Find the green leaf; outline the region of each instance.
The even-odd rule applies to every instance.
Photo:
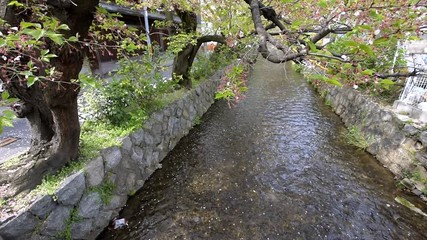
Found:
[[[291,29],[296,30],[297,28],[298,30],[301,24],[302,24],[302,20],[297,20],[293,21],[291,25]]]
[[[35,76],[31,75],[32,76],[28,76],[27,81],[27,86],[30,87],[37,81],[39,80],[39,78]]]
[[[362,74],[372,76],[374,73],[374,71],[370,69],[364,69],[366,70],[362,71]]]
[[[320,6],[322,8],[327,8],[328,6],[326,0],[321,0],[318,2],[318,6]]]
[[[60,34],[50,31],[49,30],[46,34],[47,37],[56,43],[56,44],[61,45],[64,43],[64,39],[62,34]]]
[[[22,29],[31,28],[29,27],[34,27],[40,29],[42,28],[41,24],[37,23],[27,22],[24,21],[20,22],[20,25]]]
[[[307,43],[310,49],[310,51],[314,51],[313,52],[317,50],[317,48],[313,42],[309,40],[308,39]]]
[[[389,38],[381,37],[376,39],[373,41],[373,44],[376,45],[389,41]]]
[[[12,1],[7,5],[9,6],[24,7],[25,5],[17,1]]]
[[[381,21],[382,20],[384,19],[384,16],[380,14],[375,10],[371,10],[369,15],[377,20]]]
[[[70,30],[69,26],[65,24],[60,24],[62,25],[59,25],[57,29],[60,30]]]
[[[24,33],[31,36],[36,40],[38,40],[45,35],[45,30],[41,29],[24,29],[23,32]]]
[[[68,38],[68,41],[71,42],[77,42],[78,40],[79,39],[75,36],[72,36]]]
[[[15,113],[11,110],[9,109],[7,109],[2,112],[3,116],[7,118],[12,119],[15,117]]]
[[[380,84],[388,85],[392,85],[397,84],[395,82],[389,79],[384,79],[380,81]]]
[[[371,26],[367,25],[362,24],[364,25],[359,25],[355,28],[366,30],[372,30],[373,28]]]
[[[373,50],[368,45],[364,44],[360,44],[359,46],[361,50],[362,50],[367,53],[367,54],[371,56],[375,56],[375,54]]]
[[[79,80],[82,86],[86,86],[84,85],[90,86],[96,88],[94,87],[99,87],[100,85],[96,80],[95,78],[90,75],[82,74],[79,75]]]
[[[312,74],[314,75],[309,75],[309,78],[312,79],[326,81],[328,78],[323,75],[319,74]]]
[[[395,84],[395,82],[389,79],[384,79],[380,81],[381,88],[382,86],[385,89],[389,90],[391,88],[389,87]]]
[[[4,93],[3,91],[1,95],[2,99],[3,100],[4,100],[8,99],[10,95],[9,94],[7,91],[4,91]]]
[[[352,64],[348,63],[345,63],[343,66],[344,69],[348,69],[352,68]]]
[[[338,80],[337,78],[331,78],[326,80],[327,83],[341,87],[342,87],[342,85]]]
[[[343,41],[343,43],[341,43],[345,46],[350,47],[356,47],[360,44],[355,41],[350,41],[350,40],[348,41]]]

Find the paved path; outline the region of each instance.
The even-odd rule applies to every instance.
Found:
[[[22,153],[28,150],[30,144],[31,138],[31,133],[28,121],[27,119],[15,119],[14,122],[13,127],[4,127],[3,132],[0,136],[0,142],[9,137],[17,139],[16,141],[12,143],[2,147],[0,147],[0,163],[1,163]],[[8,107],[0,107],[0,111],[4,111]]]

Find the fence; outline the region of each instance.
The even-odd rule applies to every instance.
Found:
[[[399,98],[399,100],[405,103],[415,106],[422,102],[426,102],[427,100],[427,74],[419,74],[419,75],[411,77],[409,77],[407,81],[404,89],[401,94]]]

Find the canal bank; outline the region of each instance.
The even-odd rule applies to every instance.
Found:
[[[225,102],[216,102],[202,119],[201,123],[182,139],[162,163],[162,168],[153,174],[138,193],[130,199],[119,216],[128,220],[128,228],[120,230],[106,229],[97,239],[326,239],[425,239],[426,218],[393,201],[400,194],[395,184],[394,176],[370,155],[347,144],[341,135],[345,128],[341,121],[312,89],[303,78],[288,66],[275,65],[259,59],[250,78],[247,98],[230,110]]]
[[[125,137],[119,146],[114,146],[101,150],[100,156],[90,161],[80,170],[65,178],[59,187],[53,190],[54,194],[29,195],[34,199],[23,199],[18,205],[23,208],[11,213],[0,214],[0,240],[39,239],[93,239],[115,218],[126,203],[128,198],[141,188],[153,172],[162,167],[161,161],[190,130],[207,110],[214,101],[215,93],[225,70],[219,70],[211,77],[203,81],[193,89],[184,92],[181,97],[151,115],[144,123],[142,128]]]
[[[360,132],[366,141],[366,151],[372,154],[381,164],[392,172],[402,187],[404,187],[427,202],[427,130],[426,126],[416,125],[411,121],[403,121],[401,116],[391,107],[376,102],[373,98],[347,86],[339,87],[330,84],[322,83],[318,83],[316,88],[320,95],[324,97],[325,101],[342,120],[347,127]]]

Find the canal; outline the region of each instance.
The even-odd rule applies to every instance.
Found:
[[[392,174],[370,155],[346,144],[342,134],[345,129],[339,118],[322,101],[302,77],[287,65],[272,64],[260,59],[255,66],[250,78],[248,96],[231,110],[224,101],[215,103],[202,119],[201,124],[195,127],[162,162],[163,167],[155,172],[139,192],[128,201],[120,216],[128,220],[128,228],[120,230],[106,229],[97,239],[427,239],[427,219],[394,201],[399,192]]]

